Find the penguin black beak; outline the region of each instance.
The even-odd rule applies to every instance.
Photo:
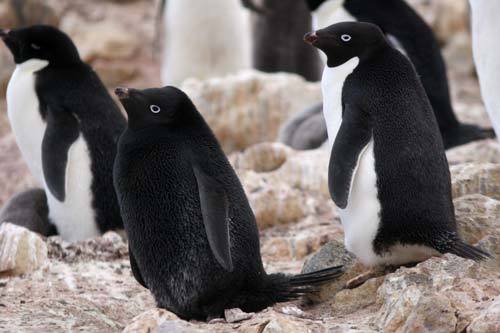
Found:
[[[317,36],[316,32],[308,32],[310,33],[306,33],[303,39],[304,39],[305,42],[311,45],[313,45],[317,42],[319,37]]]
[[[119,87],[115,89],[115,93],[120,100],[123,100],[129,98],[130,94],[129,93],[129,88]]]

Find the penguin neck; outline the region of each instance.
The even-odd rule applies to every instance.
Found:
[[[342,94],[344,83],[348,77],[355,69],[358,65],[360,61],[359,57],[354,57],[341,65],[334,67],[325,66],[323,73],[321,84],[323,97],[323,113],[326,122],[330,149],[332,148],[342,120]]]

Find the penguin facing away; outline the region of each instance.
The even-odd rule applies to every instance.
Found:
[[[0,224],[6,222],[12,223],[21,226],[45,236],[57,235],[57,231],[54,225],[50,221],[48,216],[49,212],[45,190],[40,188],[34,188],[16,194],[7,201],[0,211]]]
[[[239,179],[229,163],[213,133],[186,94],[176,88],[170,87],[141,90],[117,88],[116,92],[129,116],[128,127],[120,138],[114,170],[114,182],[129,242],[131,266],[136,280],[152,292],[159,307],[165,308],[183,318],[204,320],[222,315],[224,309],[237,307],[245,311],[258,311],[277,302],[290,300],[314,289],[317,284],[334,279],[343,272],[340,266],[312,273],[292,276],[281,274],[266,274],[261,260],[257,224]]]
[[[251,67],[251,43],[249,13],[237,0],[219,0],[215,1],[199,0],[162,0],[164,31],[164,43],[162,60],[161,77],[164,84],[180,85],[185,79],[192,77],[202,79],[224,76]]]
[[[379,28],[371,23],[346,22],[333,25],[306,35],[305,40],[327,54],[327,68],[331,70],[331,74],[345,77],[340,94],[336,100],[342,116],[340,124],[327,122],[327,127],[338,126],[337,132],[332,149],[329,167],[329,188],[333,200],[338,207],[345,234],[345,244],[347,249],[355,254],[366,265],[373,266],[382,264],[397,265],[421,261],[436,254],[449,252],[465,258],[480,260],[490,257],[484,251],[464,243],[458,235],[451,194],[451,183],[448,165],[438,127],[431,106],[414,68],[407,58],[390,45]]]
[[[322,63],[318,53],[303,43],[301,36],[312,28],[312,18],[306,3],[302,0],[263,0],[261,8],[256,6],[250,7],[255,14],[252,18],[253,44],[253,65],[255,69],[265,72],[286,72],[298,74],[309,81],[319,81],[321,77]],[[249,1],[247,0],[242,3],[248,6]]]
[[[472,34],[473,52],[476,69],[478,74],[481,92],[488,114],[498,137],[500,133],[500,99],[497,94],[500,90],[500,85],[498,81],[498,73],[500,73],[500,51],[496,41],[500,33],[500,22],[497,15],[500,11],[500,2],[495,0],[470,0],[472,19]]]
[[[315,14],[315,28],[321,28],[338,22],[349,21],[363,21],[378,25],[391,42],[395,46],[410,59],[419,75],[434,111],[444,143],[445,149],[465,144],[470,142],[495,137],[494,132],[490,129],[481,128],[475,125],[460,123],[455,116],[451,102],[445,63],[440,51],[439,45],[431,29],[419,15],[403,0],[306,0],[310,8]],[[332,85],[337,78],[333,77],[328,77]]]
[[[122,228],[122,223],[112,181],[112,167],[119,135],[126,125],[125,119],[94,71],[80,59],[77,49],[69,37],[55,27],[38,25],[9,31],[1,30],[0,35],[13,55],[16,67],[7,87],[7,101],[9,121],[22,154],[32,174],[45,189],[50,219],[63,239],[73,241],[92,237],[111,229]]]

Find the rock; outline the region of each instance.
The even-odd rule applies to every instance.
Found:
[[[55,26],[58,26],[63,9],[63,5],[61,1],[53,0],[26,0],[20,1],[4,0],[0,5],[0,26],[4,28],[14,28],[24,26],[28,26],[36,24],[43,24]],[[17,2],[19,6],[14,5]]]
[[[472,244],[476,243],[488,235],[492,235],[496,231],[500,231],[500,224],[497,222],[500,221],[500,201],[479,194],[462,196],[454,200],[455,212],[459,232],[466,242]]]
[[[140,42],[138,37],[133,33],[127,30],[125,26],[118,22],[105,21],[97,22],[90,24],[83,18],[74,13],[70,13],[64,17],[61,23],[61,28],[69,34],[79,49],[80,55],[85,62],[91,63],[98,59],[110,60],[129,59],[136,53]]]
[[[500,164],[493,164],[489,163],[483,164],[474,164],[470,163],[451,166],[450,169],[452,177],[452,194],[454,198],[469,194],[473,194],[478,193],[495,199],[500,200]]]
[[[446,153],[448,161],[451,166],[468,163],[481,164],[493,163],[498,164],[500,163],[500,143],[494,139],[486,140],[478,141],[450,149]],[[475,108],[469,108],[463,111],[469,113],[477,112]],[[484,114],[485,110],[481,107],[480,113]],[[485,125],[485,127],[491,127],[491,125]]]
[[[247,313],[238,308],[233,308],[235,309],[226,309],[224,312],[225,318],[228,323],[233,323],[238,322],[252,318],[253,314],[255,313]]]
[[[6,91],[11,75],[14,70],[15,66],[12,56],[10,52],[7,48],[2,46],[0,49],[0,96],[5,96]]]
[[[179,319],[176,315],[166,310],[162,309],[151,309],[133,318],[123,331],[123,333],[141,333],[160,332],[159,329],[160,326],[167,321],[174,321]]]
[[[470,35],[465,31],[460,31],[450,37],[442,52],[445,59],[446,63],[453,64],[455,70],[457,74],[465,75],[469,75],[475,71],[475,66],[473,61],[472,52],[472,43]]]
[[[377,294],[377,304],[380,304],[380,309],[377,315],[377,326],[385,332],[421,331],[430,332],[446,332],[463,331],[479,313],[480,308],[489,303],[490,295],[500,295],[500,281],[497,274],[484,264],[480,264],[448,254],[440,258],[432,258],[412,268],[401,268],[386,277]]]
[[[169,333],[173,332],[178,333],[210,333],[211,331],[205,329],[197,328],[196,325],[191,324],[185,321],[179,320],[176,320],[172,321],[167,321],[160,325],[157,330],[156,333]]]
[[[277,137],[279,129],[288,117],[301,110],[321,100],[320,86],[316,83],[309,83],[297,75],[281,73],[277,74],[267,74],[254,71],[243,71],[239,73],[222,78],[217,78],[201,81],[194,79],[188,79],[182,84],[182,88],[192,99],[216,135],[226,153],[236,150],[241,150],[256,143],[267,141],[274,141]]]
[[[251,146],[242,153],[237,155],[234,164],[235,167],[241,170],[251,170],[258,173],[274,171],[278,169],[286,162],[288,157],[293,153],[291,149],[283,144],[275,143],[262,143]]]
[[[418,0],[406,0],[424,19],[432,28],[440,41],[444,43],[455,33],[468,30],[468,4],[467,0],[442,0],[438,1]]]
[[[368,269],[360,264],[355,258],[355,256],[347,251],[342,243],[337,241],[331,241],[325,245],[316,253],[305,262],[301,273],[307,273],[323,269],[334,266],[343,265],[345,273],[337,279],[321,286],[318,292],[305,296],[308,300],[316,303],[322,302],[335,296],[340,291],[345,288],[346,282],[355,277],[368,270]]]
[[[487,309],[481,312],[479,316],[477,316],[467,328],[467,333],[495,333],[500,332],[500,297],[496,297],[495,299]]]
[[[0,223],[0,275],[5,275],[12,276],[29,273],[33,272],[43,266],[47,260],[47,247],[44,241],[36,234],[24,228],[8,223]]]
[[[265,327],[262,333],[279,333],[302,332],[304,333],[309,332],[313,332],[306,325],[300,322],[285,319],[280,317],[281,318],[276,318],[271,320]]]

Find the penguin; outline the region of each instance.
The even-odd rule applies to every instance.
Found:
[[[219,0],[215,1],[197,0],[162,0],[164,35],[164,42],[161,72],[161,79],[164,84],[180,85],[187,78],[207,79],[213,77],[220,77],[251,67],[251,43],[249,13],[237,0]]]
[[[500,86],[498,82],[498,73],[500,73],[500,51],[496,42],[495,42],[500,33],[500,23],[497,16],[500,11],[500,2],[493,0],[470,0],[471,13],[473,54],[475,65],[479,80],[481,92],[488,114],[497,136],[500,134],[500,100],[497,95],[500,90]]]
[[[290,0],[286,1],[276,0],[263,0],[261,8],[253,9],[254,14],[252,18],[253,56],[253,67],[257,70],[270,73],[281,72],[297,73],[308,81],[315,82],[321,79],[322,63],[318,53],[303,43],[301,36],[312,28],[312,18],[306,3],[302,0]],[[243,3],[248,6],[248,0]]]
[[[318,284],[335,279],[342,273],[342,267],[334,267],[308,274],[290,275],[266,273],[262,263],[256,221],[242,186],[212,131],[187,95],[175,87],[143,89],[117,88],[115,92],[126,110],[129,121],[127,128],[120,138],[113,176],[122,216],[129,241],[131,268],[137,281],[152,292],[159,307],[172,311],[181,318],[202,320],[222,316],[224,309],[239,308],[247,312],[259,311],[277,302],[287,301],[315,289]]]
[[[317,29],[337,22],[350,21],[361,21],[373,23],[380,27],[391,42],[395,46],[411,60],[419,75],[434,111],[441,133],[445,148],[448,149],[468,143],[472,141],[481,140],[495,137],[493,130],[459,122],[453,110],[449,90],[445,63],[440,51],[439,44],[431,29],[419,15],[403,0],[305,0],[314,14],[314,24]],[[314,141],[326,140],[326,138],[318,136]],[[334,76],[329,80],[338,80]],[[309,149],[316,148],[316,146],[309,146]],[[342,87],[337,85],[339,90]]]
[[[327,132],[327,128],[323,114],[323,104],[319,103],[308,108],[294,115],[281,126],[277,141],[287,145],[296,150],[306,150],[320,147],[324,142],[328,135]]]
[[[443,144],[432,108],[416,72],[410,61],[390,44],[379,27],[370,23],[344,22],[307,34],[304,39],[327,55],[326,75],[342,79],[341,93],[335,94],[336,111],[342,116],[339,123],[326,119],[330,134],[335,132],[329,165],[329,188],[331,196],[338,208],[345,235],[345,246],[366,266],[389,265],[399,265],[421,261],[438,254],[451,253],[469,259],[480,260],[488,258],[489,254],[463,242],[457,231],[451,192],[450,174]],[[337,91],[337,86],[330,89]]]
[[[70,38],[60,30],[50,26],[36,25],[24,28],[0,31],[0,36],[13,55],[16,68],[7,86],[7,104],[9,121],[22,155],[35,179],[44,187],[47,198],[50,222],[54,224],[62,238],[68,241],[76,241],[96,236],[108,230],[122,228],[123,224],[120,215],[112,180],[112,171],[117,141],[126,124],[126,120],[94,71],[80,59],[77,49]]]
[[[57,235],[57,230],[54,224],[51,223],[49,219],[49,210],[47,202],[47,197],[44,189],[38,188],[33,188],[16,194],[8,200],[0,212],[0,223],[9,222],[21,226],[45,236],[50,236]]]

